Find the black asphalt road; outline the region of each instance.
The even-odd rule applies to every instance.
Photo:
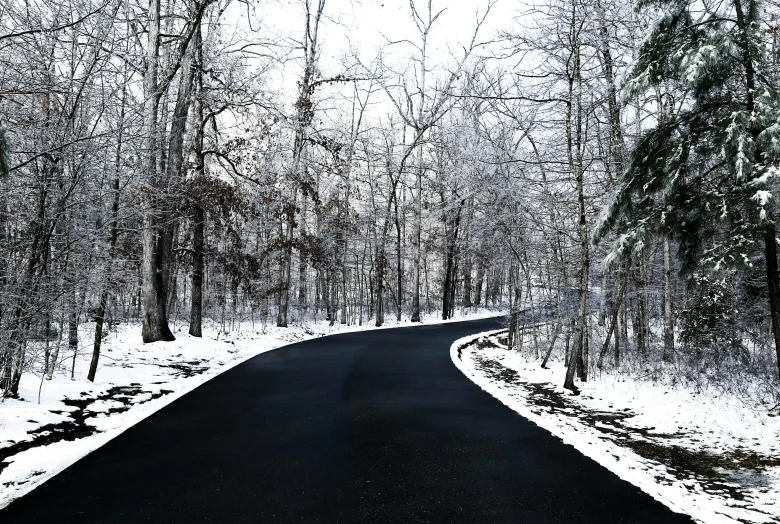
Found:
[[[450,360],[449,347],[456,338],[499,327],[497,319],[374,331],[332,336],[288,346],[258,356],[209,381],[132,428],[0,512],[0,524],[44,523],[352,523],[639,523],[668,524],[693,521],[678,515],[498,402],[463,376]]]

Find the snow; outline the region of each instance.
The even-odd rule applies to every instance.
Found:
[[[708,65],[717,62],[719,57],[719,53],[715,46],[711,45],[703,45],[696,50],[695,54],[686,56],[683,60],[681,65],[684,72],[683,79],[690,87],[694,87],[699,82],[701,78],[707,74]]]
[[[759,190],[753,195],[752,199],[757,202],[761,207],[760,214],[760,218],[762,221],[766,219],[766,207],[769,202],[772,198],[772,192],[764,190]]]
[[[617,374],[603,374],[582,385],[580,396],[573,396],[561,387],[565,369],[562,362],[551,362],[549,369],[542,369],[538,362],[500,344],[498,330],[457,340],[451,348],[452,360],[465,375],[504,404],[663,503],[675,511],[691,515],[696,521],[709,524],[762,523],[780,522],[780,418],[749,405],[744,400],[713,390],[697,391],[679,386],[675,388]],[[684,453],[683,457],[715,458],[712,470],[717,478],[708,478],[695,468],[686,474],[685,463],[634,450],[661,449]],[[722,468],[732,457],[758,456],[773,461],[771,465],[757,469],[746,467]],[[509,382],[496,378],[485,362],[515,371],[515,379]],[[549,399],[564,399],[564,406],[542,402],[532,388],[542,386]],[[494,344],[480,348],[472,342],[484,336]]]
[[[182,327],[176,333],[177,341],[143,344],[138,324],[119,325],[104,341],[95,383],[86,380],[90,359],[94,324],[81,325],[79,335],[83,345],[76,359],[74,380],[70,379],[71,352],[61,363],[51,381],[41,380],[40,366],[36,366],[36,373],[25,373],[19,389],[20,399],[6,399],[0,403],[0,508],[28,492],[132,426],[208,380],[257,355],[289,344],[330,334],[375,329],[373,322],[361,326],[336,324],[331,327],[324,320],[285,328],[270,327],[253,329],[247,327],[227,334],[219,332],[219,325],[205,326],[203,338],[190,337]],[[37,437],[40,442],[53,434],[62,434],[62,429],[49,426],[59,424],[72,430],[80,414],[83,418],[83,427],[95,432],[81,438],[44,443],[3,458],[13,446],[25,446]],[[457,316],[446,323],[494,316],[502,312],[479,308],[456,312]],[[398,323],[389,318],[383,328],[413,325],[407,320]],[[426,324],[443,323],[435,313],[422,320]]]

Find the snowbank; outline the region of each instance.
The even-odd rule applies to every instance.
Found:
[[[451,359],[465,375],[504,404],[561,439],[674,510],[691,515],[697,521],[710,524],[761,523],[780,522],[780,418],[752,408],[736,398],[713,391],[699,392],[682,388],[671,388],[618,375],[602,376],[582,385],[581,396],[574,396],[562,388],[564,369],[562,362],[550,362],[550,369],[542,369],[538,362],[528,360],[516,351],[509,351],[498,334],[500,330],[457,340],[451,348]]]

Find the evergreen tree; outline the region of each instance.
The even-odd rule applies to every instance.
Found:
[[[640,7],[657,7],[661,13],[640,48],[624,84],[624,100],[643,100],[664,89],[666,95],[654,97],[662,118],[636,141],[619,188],[594,233],[597,240],[612,231],[619,235],[607,262],[640,253],[649,235],[660,234],[675,237],[679,242],[683,269],[751,266],[751,256],[763,247],[766,264],[766,284],[778,363],[780,368],[780,283],[778,279],[776,237],[776,207],[780,154],[780,99],[773,77],[773,56],[759,23],[764,13],[759,0],[732,0],[712,6],[690,0],[640,0]]]

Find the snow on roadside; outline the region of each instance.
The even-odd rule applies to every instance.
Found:
[[[206,381],[257,355],[289,344],[330,334],[376,329],[373,325],[330,325],[323,321],[284,328],[268,327],[264,330],[244,328],[227,334],[220,334],[217,326],[205,327],[203,338],[190,337],[183,329],[176,332],[175,342],[143,344],[140,335],[140,326],[136,324],[118,325],[104,342],[95,384],[86,380],[91,354],[90,340],[95,327],[92,323],[80,326],[80,338],[86,344],[75,360],[74,381],[70,377],[72,356],[62,362],[52,380],[41,380],[40,366],[36,366],[36,373],[25,373],[19,391],[20,399],[6,399],[0,402],[0,509],[145,418]],[[489,317],[501,313],[485,309],[474,309],[448,321],[453,322]],[[411,322],[388,320],[383,328],[411,326]],[[442,323],[432,315],[422,321],[427,324]]]
[[[565,370],[562,362],[551,362],[549,369],[542,369],[537,361],[530,361],[519,352],[507,350],[499,330],[460,339],[451,346],[451,357],[457,367],[476,384],[506,405],[676,511],[690,515],[699,522],[710,524],[761,523],[780,522],[780,419],[751,408],[738,399],[712,391],[703,393],[679,387],[671,388],[621,376],[603,376],[582,385],[581,396],[573,396],[560,386]]]

